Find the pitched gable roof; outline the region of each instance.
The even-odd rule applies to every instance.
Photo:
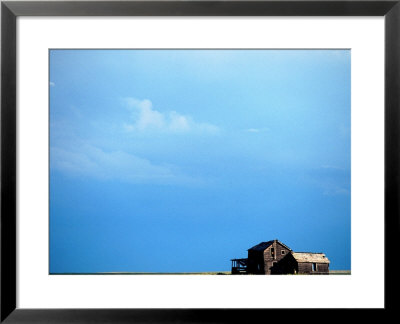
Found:
[[[329,259],[328,259],[324,253],[319,253],[301,252],[292,252],[293,257],[294,257],[297,262],[306,263],[330,263]]]
[[[290,248],[278,240],[269,240],[271,241],[263,242],[262,242],[254,246],[247,250],[258,251],[263,251],[268,248],[268,247],[274,243],[274,241],[275,241],[283,246],[289,250],[292,251]]]
[[[268,241],[266,242],[262,242],[254,246],[247,250],[262,251],[263,251],[269,247],[274,241]]]

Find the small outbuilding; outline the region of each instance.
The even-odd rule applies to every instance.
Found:
[[[329,274],[329,266],[330,262],[324,253],[298,252],[291,252],[277,264],[274,267],[271,271],[272,274]]]

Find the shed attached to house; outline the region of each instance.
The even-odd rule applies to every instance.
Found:
[[[277,264],[271,269],[271,273],[276,274],[329,274],[329,266],[330,262],[324,253],[297,252],[292,252],[286,256]]]

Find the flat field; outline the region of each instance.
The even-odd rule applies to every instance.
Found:
[[[92,273],[51,273],[54,275],[231,275],[231,271],[218,271],[214,272],[181,272],[171,273],[149,272],[112,272]],[[348,270],[332,270],[328,273],[331,275],[350,275],[352,271]]]
[[[351,270],[330,270],[329,274],[332,275],[349,275],[351,274]]]

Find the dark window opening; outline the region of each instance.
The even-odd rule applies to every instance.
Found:
[[[282,250],[281,253],[283,256],[285,254],[285,250]]]
[[[316,263],[312,263],[312,271],[317,271],[317,267]]]
[[[271,248],[271,256],[274,257],[275,253],[274,252],[274,248]]]

